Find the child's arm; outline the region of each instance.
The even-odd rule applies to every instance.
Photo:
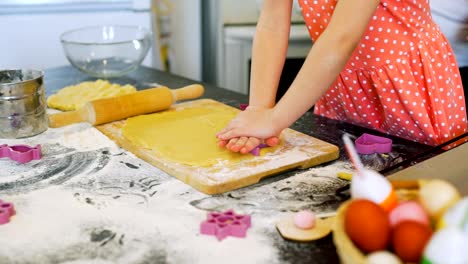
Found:
[[[262,9],[256,28],[252,51],[252,64],[250,86],[249,107],[271,108],[275,105],[275,101],[277,89],[287,53],[291,22],[292,0],[263,0]]]
[[[329,25],[312,47],[300,71],[291,86],[283,97],[273,109],[248,109],[240,114],[223,129],[218,135],[219,140],[228,140],[233,138],[248,137],[267,138],[278,135],[278,133],[292,124],[312,106],[326,91],[336,78],[348,60],[367,28],[368,24],[381,0],[340,0],[337,4]],[[250,150],[251,143],[247,140],[244,144],[242,152]]]
[[[262,4],[262,10],[256,28],[252,50],[252,63],[250,84],[249,109],[262,108],[272,108],[275,104],[275,100],[279,81],[287,52],[291,25],[292,0],[264,0]],[[253,149],[262,142],[257,138],[251,138],[243,137],[241,138],[235,138],[229,141],[222,140],[217,144],[222,147],[226,146],[229,149],[237,152],[248,142],[248,148]],[[278,144],[278,138],[267,139],[265,143],[272,145]]]
[[[311,107],[328,89],[335,80],[349,59],[367,28],[368,24],[381,0],[342,0],[337,3],[335,11],[328,26],[319,38],[314,44],[309,53],[304,64],[290,88],[290,91],[285,94],[284,99],[279,102],[275,112],[274,119],[278,122],[278,126],[282,128],[288,127],[293,123]]]

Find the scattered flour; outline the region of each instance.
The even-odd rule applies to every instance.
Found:
[[[154,263],[280,263],[280,252],[275,243],[283,243],[274,226],[276,221],[288,214],[306,208],[325,214],[332,212],[342,200],[334,196],[334,190],[346,183],[336,177],[337,172],[351,170],[350,164],[338,161],[330,165],[308,169],[289,176],[269,178],[256,185],[215,196],[205,195],[123,150],[89,124],[78,124],[58,129],[51,129],[40,135],[28,139],[2,141],[1,144],[56,144],[69,152],[52,157],[58,162],[69,153],[97,153],[95,158],[107,161],[78,170],[70,171],[73,175],[47,175],[48,179],[40,179],[47,184],[40,185],[31,183],[32,188],[1,190],[12,178],[25,181],[34,177],[34,171],[39,172],[39,163],[20,164],[4,159],[0,159],[0,199],[14,203],[17,213],[9,224],[0,225],[0,263],[65,263],[69,264]],[[208,211],[221,211],[233,209],[238,213],[252,214],[252,226],[244,239],[229,237],[220,242],[213,236],[199,235],[199,225],[206,217]],[[62,176],[71,177],[57,184]],[[109,154],[102,154],[104,148]]]

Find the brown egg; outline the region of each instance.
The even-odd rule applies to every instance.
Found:
[[[398,223],[394,228],[392,234],[392,245],[395,253],[405,262],[419,262],[423,251],[432,234],[431,228],[426,225],[422,224],[418,222],[409,220]]]
[[[345,212],[345,230],[347,234],[357,247],[366,253],[386,249],[389,243],[391,230],[388,216],[382,207],[372,201],[360,199],[356,199],[351,201]]]

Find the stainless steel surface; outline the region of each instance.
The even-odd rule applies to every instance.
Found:
[[[46,103],[45,90],[43,82],[44,72],[37,70],[2,70],[0,73],[0,138],[20,138],[32,136],[44,132],[47,128]]]

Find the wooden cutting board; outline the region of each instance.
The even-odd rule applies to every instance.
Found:
[[[140,158],[206,194],[218,194],[254,184],[258,182],[265,177],[296,168],[306,168],[337,159],[339,155],[339,150],[337,146],[331,144],[291,129],[284,130],[282,134],[282,145],[275,151],[266,155],[254,157],[237,162],[224,161],[209,167],[200,167],[178,163],[166,158],[155,150],[142,148],[127,140],[122,134],[122,128],[127,120],[123,120],[98,126],[99,130],[123,148],[133,153]],[[232,107],[210,99],[201,99],[174,105],[172,108],[176,108],[179,112],[189,108],[210,107],[219,109]]]

